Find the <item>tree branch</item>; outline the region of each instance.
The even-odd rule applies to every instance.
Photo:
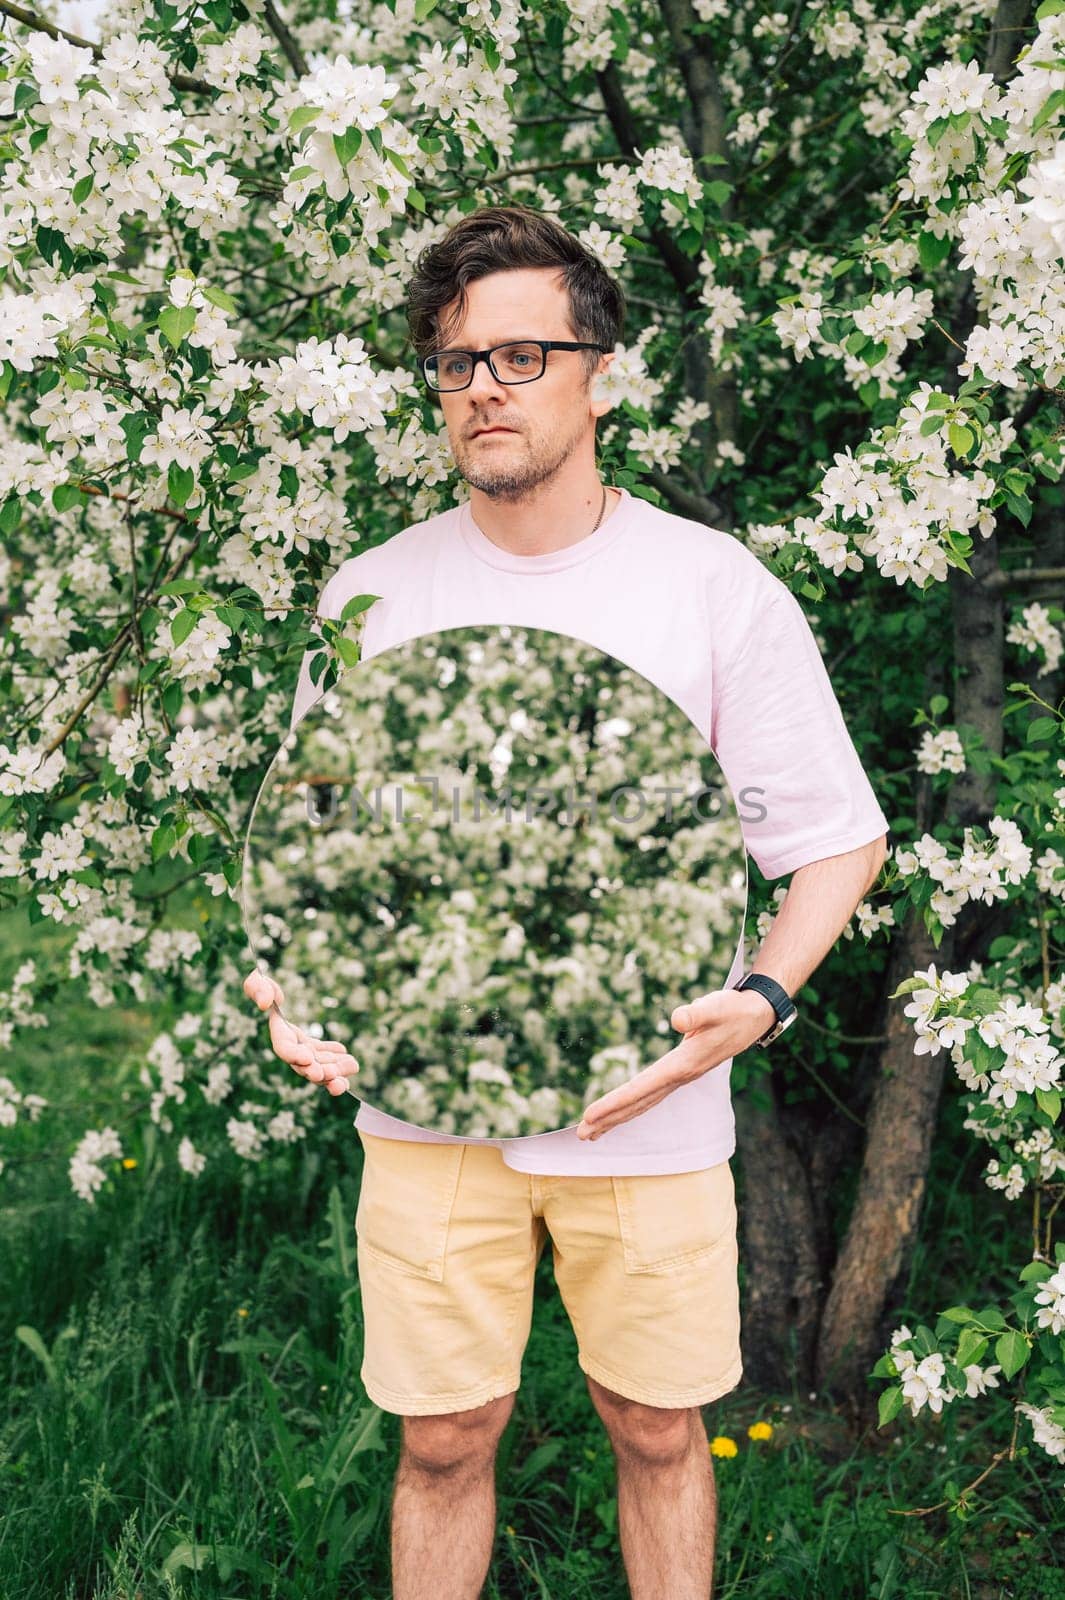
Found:
[[[72,731],[89,705],[95,701],[117,662],[123,654],[131,636],[135,631],[139,618],[134,615],[119,631],[106,655],[102,668],[61,729],[41,751],[42,761],[62,744]],[[164,580],[164,584],[176,578],[199,546],[199,539],[194,539],[174,561]],[[146,596],[146,604],[153,603],[156,597],[156,593]]]
[[[6,15],[32,29],[43,32],[56,39],[63,39],[77,47],[90,50],[95,60],[103,58],[105,47],[60,29],[31,11],[8,0],[0,0],[0,15]],[[214,86],[183,73],[170,74],[168,80],[173,88],[211,95],[216,93]]]
[[[719,502],[685,489],[674,477],[652,468],[644,470],[644,479],[660,492],[675,513],[703,523],[711,528],[725,528],[723,509]]]
[[[1065,567],[1030,567],[1010,570],[1000,568],[986,576],[983,581],[985,586],[992,589],[1000,589],[1020,584],[1056,581],[1065,581]]]
[[[309,70],[308,65],[300,47],[289,29],[278,13],[272,0],[264,0],[264,12],[267,23],[277,39],[284,54],[298,77],[306,76]]]
[[[635,159],[638,144],[642,142],[639,135],[636,120],[626,100],[620,75],[615,64],[611,62],[603,71],[596,71],[596,78],[611,126],[622,152],[631,159]],[[683,254],[676,245],[669,230],[660,223],[650,228],[650,236],[666,267],[677,286],[686,296],[701,284],[701,275],[694,259]]]

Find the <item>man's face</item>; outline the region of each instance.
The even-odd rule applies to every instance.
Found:
[[[441,393],[439,397],[458,472],[471,486],[500,501],[519,501],[549,480],[584,445],[593,461],[595,416],[606,407],[593,408],[594,380],[585,382],[581,351],[548,351],[543,375],[534,381],[506,385],[494,378],[485,361],[478,362],[469,388]],[[446,349],[480,350],[523,338],[575,340],[576,336],[570,324],[568,299],[557,268],[530,268],[495,272],[468,284],[464,321],[448,331]],[[512,431],[477,435],[477,429],[502,427]],[[445,309],[441,321],[457,307],[457,298]],[[604,367],[612,356],[598,358]]]

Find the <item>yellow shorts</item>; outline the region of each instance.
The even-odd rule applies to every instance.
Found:
[[[670,1409],[706,1404],[733,1389],[741,1378],[737,1221],[733,1175],[728,1161],[700,1170],[670,1174],[576,1177],[522,1173],[505,1165],[501,1150],[491,1145],[414,1142],[359,1132],[365,1159],[355,1223],[365,1340],[361,1378],[369,1398],[384,1410],[403,1415],[441,1414],[475,1407],[519,1388],[522,1358],[531,1328],[535,1271],[549,1233],[555,1278],[576,1336],[580,1368],[599,1383],[635,1401]]]

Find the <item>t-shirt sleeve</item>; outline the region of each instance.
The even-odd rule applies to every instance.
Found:
[[[778,579],[770,574],[765,603],[752,608],[741,647],[724,664],[720,686],[715,682],[710,741],[737,806],[746,846],[764,877],[774,879],[811,862],[857,848],[889,833],[889,826],[850,737],[813,632],[794,594]]]

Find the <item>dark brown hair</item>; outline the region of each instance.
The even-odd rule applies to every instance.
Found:
[[[466,284],[491,273],[518,268],[559,267],[569,301],[569,316],[574,340],[599,344],[610,352],[621,338],[626,308],[623,290],[597,257],[551,215],[517,203],[479,208],[455,223],[441,239],[421,249],[406,291],[409,341],[418,359],[448,345],[451,330],[459,325],[467,307]],[[577,352],[587,384],[598,369],[602,354],[594,349]],[[458,295],[459,302],[446,327],[441,325],[442,308]]]

